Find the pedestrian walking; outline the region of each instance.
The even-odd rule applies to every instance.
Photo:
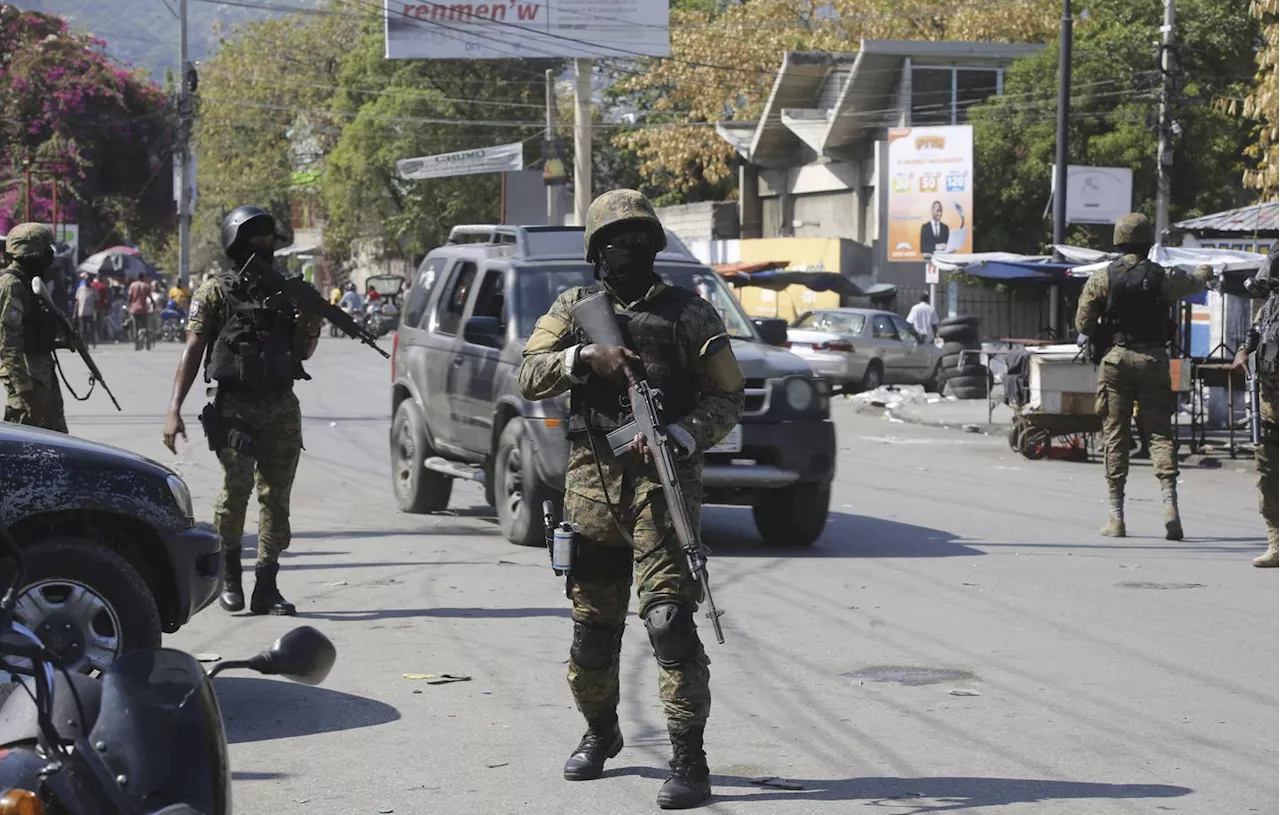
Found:
[[[638,436],[627,456],[615,458],[604,434],[625,425],[630,416],[622,401],[628,379],[642,372],[660,390],[669,434],[683,452],[676,464],[695,525],[700,509],[702,455],[736,424],[744,407],[744,380],[719,313],[696,293],[664,283],[654,271],[655,256],[666,244],[666,235],[648,199],[634,190],[615,190],[598,197],[586,213],[585,259],[595,267],[598,284],[564,291],[537,323],[525,351],[518,384],[525,399],[542,400],[570,391],[570,457],[565,479],[564,515],[579,533],[570,584],[574,625],[567,680],[576,705],[587,721],[587,731],[563,768],[569,781],[599,778],[606,760],[617,755],[624,745],[616,711],[619,703],[619,655],[633,576],[643,618],[659,668],[659,689],[673,751],[670,775],[657,796],[663,809],[698,806],[710,796],[709,772],[703,745],[710,704],[709,663],[693,620],[702,597],[671,524],[665,496],[654,468],[641,451],[643,440]],[[575,302],[600,290],[609,293],[634,348],[591,345],[569,311]]]
[[[922,293],[920,300],[910,310],[906,320],[915,328],[916,332],[928,342],[932,342],[939,322],[938,314],[930,302],[929,293]]]
[[[96,348],[97,344],[97,318],[98,292],[91,286],[88,273],[82,273],[80,283],[75,293],[75,308],[74,315],[81,338]]]
[[[1171,380],[1167,347],[1173,336],[1172,304],[1205,288],[1211,274],[1209,267],[1200,267],[1193,276],[1166,270],[1146,258],[1154,242],[1154,231],[1148,218],[1138,212],[1121,217],[1114,228],[1113,243],[1122,256],[1091,275],[1084,286],[1076,316],[1076,328],[1104,354],[1099,362],[1096,410],[1103,419],[1103,442],[1109,514],[1100,534],[1113,537],[1125,537],[1124,500],[1131,446],[1130,427],[1136,403],[1140,408],[1135,419],[1144,427],[1153,469],[1161,485],[1166,540],[1182,540],[1183,534],[1177,499],[1178,464],[1174,455],[1171,418],[1176,406]]]
[[[152,290],[150,284],[145,281],[145,272],[138,272],[135,280],[129,285],[128,292],[129,316],[131,327],[131,337],[134,342],[135,350],[139,350],[145,346],[149,348],[148,335],[148,318],[151,308],[151,298]]]

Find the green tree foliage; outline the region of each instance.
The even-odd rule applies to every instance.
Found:
[[[124,68],[102,55],[103,42],[70,32],[63,19],[0,4],[0,144],[0,231],[27,217],[27,200],[32,220],[53,220],[53,178],[58,180],[58,221],[81,225],[81,249],[91,252],[128,238],[144,240],[165,234],[174,225],[169,160],[172,135],[164,91],[145,77]],[[28,161],[32,171],[31,189],[24,184]]]
[[[1158,48],[1162,11],[1161,0],[1094,0],[1074,29],[1069,159],[1072,164],[1127,167],[1134,170],[1134,208],[1153,215],[1156,187]],[[1178,95],[1174,115],[1182,133],[1175,137],[1170,215],[1174,221],[1237,206],[1244,148],[1250,141],[1250,123],[1225,112],[1214,100],[1245,96],[1254,67],[1254,49],[1260,29],[1250,14],[1248,0],[1182,0],[1178,3],[1177,58]],[[976,191],[975,236],[978,250],[1041,251],[1052,237],[1051,220],[1041,217],[1049,197],[1056,142],[1057,41],[1038,54],[1016,62],[1005,75],[1004,94],[970,110],[970,121],[974,124]],[[1077,228],[1070,236],[1073,243],[1109,243],[1109,231]]]

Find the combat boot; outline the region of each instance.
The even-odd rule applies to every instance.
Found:
[[[256,566],[254,590],[250,602],[250,611],[254,614],[265,614],[275,616],[292,616],[296,614],[295,606],[284,599],[277,588],[278,563],[264,564],[260,563]]]
[[[1109,515],[1108,519],[1100,531],[1101,536],[1126,538],[1126,530],[1124,516],[1124,490],[1109,486],[1109,495],[1108,499]]]
[[[597,779],[601,776],[605,761],[618,755],[624,745],[623,737],[615,714],[588,721],[588,728],[577,748],[564,765],[563,775],[566,780],[576,781]]]
[[[242,585],[242,575],[241,548],[224,550],[224,578],[223,589],[219,598],[219,605],[228,612],[236,612],[244,610],[245,602]]]
[[[709,772],[703,747],[704,727],[698,726],[684,730],[670,730],[670,737],[673,749],[673,758],[670,764],[671,774],[658,793],[657,804],[661,809],[685,809],[700,806],[711,798]]]
[[[1176,482],[1162,482],[1163,506],[1164,521],[1166,532],[1166,539],[1172,541],[1181,541],[1184,537],[1178,507],[1177,499]]]
[[[1252,560],[1253,566],[1267,568],[1275,568],[1280,566],[1280,543],[1278,543],[1278,530],[1275,528],[1268,528],[1268,543],[1266,553]]]

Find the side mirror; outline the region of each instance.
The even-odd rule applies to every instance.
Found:
[[[753,322],[764,342],[770,345],[781,347],[787,345],[787,323],[784,319],[776,318],[753,318]]]
[[[272,647],[249,660],[248,666],[263,674],[283,676],[294,681],[310,685],[318,685],[326,678],[336,659],[336,650],[331,641],[315,628],[308,626],[303,626],[290,631],[277,640]]]
[[[495,317],[481,316],[473,316],[466,320],[463,330],[464,341],[474,344],[494,348],[501,348],[503,344],[504,330],[500,319]]]

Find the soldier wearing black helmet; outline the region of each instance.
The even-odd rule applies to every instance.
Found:
[[[1137,418],[1148,440],[1152,467],[1161,486],[1166,540],[1181,540],[1183,536],[1176,491],[1178,469],[1173,447],[1171,418],[1175,408],[1167,347],[1173,336],[1172,304],[1205,288],[1211,272],[1203,266],[1193,276],[1166,270],[1146,258],[1155,242],[1153,226],[1145,215],[1133,212],[1117,221],[1112,241],[1122,256],[1090,276],[1083,289],[1076,316],[1077,330],[1106,351],[1098,365],[1097,411],[1104,419],[1104,463],[1108,486],[1109,518],[1100,531],[1103,536],[1125,537],[1124,498],[1129,465],[1130,424],[1136,402],[1139,407]]]
[[[314,353],[322,319],[308,314],[298,314],[289,302],[261,289],[250,275],[238,272],[253,255],[271,264],[279,237],[273,217],[259,207],[243,206],[231,211],[222,224],[222,244],[234,269],[210,276],[196,291],[190,307],[186,345],[177,371],[164,431],[164,444],[176,453],[176,436],[187,437],[180,410],[203,359],[205,381],[217,384],[217,398],[200,414],[206,436],[224,469],[224,485],[215,505],[214,524],[224,544],[225,580],[220,603],[227,612],[244,609],[241,561],[241,542],[248,501],[256,485],[260,510],[255,584],[249,607],[254,614],[293,615],[296,609],[282,597],[277,585],[280,553],[290,545],[289,499],[302,446],[300,406],[292,386],[297,379],[309,379],[301,364]]]
[[[1280,308],[1278,248],[1274,245],[1254,277],[1247,282],[1246,288],[1253,297],[1264,299],[1244,344],[1238,349],[1233,368],[1248,370],[1252,353],[1258,381],[1261,441],[1255,450],[1256,465],[1258,474],[1259,508],[1267,528],[1267,551],[1252,560],[1256,567],[1273,568],[1280,566],[1280,529],[1277,524],[1280,513],[1280,491],[1277,480],[1278,447],[1280,443],[1280,433],[1277,429],[1277,386],[1280,344],[1276,333],[1280,322]]]
[[[719,312],[694,292],[665,284],[655,272],[654,261],[667,242],[665,233],[647,198],[633,190],[613,190],[594,200],[586,216],[585,259],[594,266],[599,284],[564,291],[537,323],[525,349],[518,383],[523,396],[536,401],[570,391],[570,457],[565,479],[564,515],[581,533],[571,581],[574,627],[568,675],[571,692],[589,727],[563,768],[564,778],[577,781],[599,778],[605,762],[624,747],[616,709],[619,703],[619,655],[633,576],[645,625],[659,668],[659,689],[673,751],[670,776],[657,797],[661,808],[697,807],[711,795],[703,739],[710,703],[708,662],[692,615],[703,598],[673,529],[655,468],[642,457],[639,436],[630,455],[615,458],[603,434],[625,423],[624,386],[640,369],[661,392],[669,435],[683,450],[676,464],[695,524],[700,509],[702,452],[715,444],[739,421],[744,401],[744,381]],[[592,345],[570,314],[570,306],[601,288],[611,296],[632,347]]]

